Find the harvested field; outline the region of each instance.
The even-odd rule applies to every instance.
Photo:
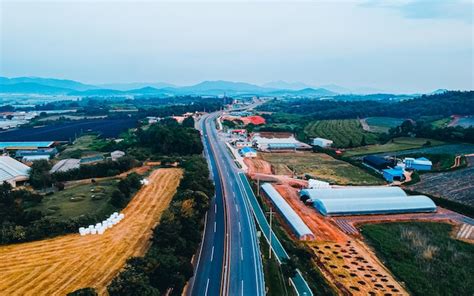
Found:
[[[371,251],[360,242],[356,240],[348,240],[343,243],[307,243],[315,254],[317,262],[326,277],[338,287],[339,293],[350,295],[408,295],[404,288],[399,284],[381,262],[373,255]]]
[[[46,240],[0,247],[0,295],[63,295],[80,288],[87,287],[95,287],[101,295],[106,293],[106,286],[123,266],[127,258],[144,254],[149,246],[149,239],[151,235],[151,230],[159,220],[162,213],[168,206],[176,190],[182,173],[181,169],[158,169],[151,174],[149,178],[150,183],[142,188],[123,211],[125,218],[121,223],[106,231],[104,235],[90,235],[82,237],[78,234],[73,234]]]
[[[466,168],[445,172],[425,174],[421,175],[421,181],[408,187],[409,188],[424,193],[455,201],[469,205],[474,206],[474,156],[467,156],[468,167]],[[443,187],[439,185],[443,183]]]
[[[271,174],[272,174],[272,171],[271,164],[264,160],[260,158],[244,158],[244,162],[248,167],[249,173]]]
[[[363,170],[348,163],[334,158],[324,153],[299,152],[295,153],[261,153],[262,160],[263,159],[271,164],[274,174],[279,175],[287,175],[292,176],[292,172],[300,176],[307,174],[317,179],[340,185],[373,185],[386,184],[383,180],[369,174]]]

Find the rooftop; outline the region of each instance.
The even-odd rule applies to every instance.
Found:
[[[0,156],[0,180],[1,182],[9,180],[20,176],[25,176],[26,178],[29,174],[29,172],[30,168],[22,163],[8,156]]]

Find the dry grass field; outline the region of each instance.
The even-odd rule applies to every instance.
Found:
[[[111,229],[107,230],[104,235],[89,235],[82,237],[78,234],[73,234],[46,240],[0,247],[0,295],[63,295],[83,287],[95,287],[100,294],[106,294],[106,286],[123,266],[126,260],[132,256],[140,256],[144,254],[149,246],[149,240],[152,228],[156,225],[162,213],[168,206],[176,190],[183,172],[179,169],[158,169],[149,176],[150,183],[139,191],[126,208],[121,212],[125,214],[125,219]]]

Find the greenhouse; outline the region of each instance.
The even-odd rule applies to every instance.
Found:
[[[295,233],[300,240],[313,240],[316,238],[312,232],[300,217],[291,207],[286,201],[270,183],[265,183],[260,186],[265,193],[265,194],[272,202],[279,212]]]
[[[338,199],[345,198],[343,199],[366,198],[378,198],[401,197],[407,197],[406,193],[399,187],[378,186],[376,187],[354,187],[332,188],[326,188],[304,189],[300,191],[300,199],[306,202],[308,199],[314,202],[314,200],[319,199]]]
[[[334,198],[318,199],[314,200],[314,206],[320,213],[326,216],[337,215],[356,215],[379,214],[404,213],[425,212],[432,212],[436,211],[436,206],[430,198],[422,195],[418,195],[416,196],[407,196],[375,198]]]

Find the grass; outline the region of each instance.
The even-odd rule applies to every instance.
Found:
[[[411,294],[416,295],[472,295],[474,284],[474,279],[472,275],[474,263],[474,245],[450,238],[451,225],[442,223],[428,223],[418,222],[416,223],[394,223],[366,225],[362,227],[363,234],[378,255],[399,280],[404,282]]]
[[[443,128],[447,127],[450,122],[451,122],[452,118],[450,117],[445,117],[447,118],[442,118],[434,121],[430,124],[435,128]]]
[[[329,139],[333,141],[333,146],[338,148],[355,147],[363,145],[363,137],[366,144],[376,144],[378,136],[376,134],[364,131],[360,123],[357,119],[344,119],[342,120],[322,120],[309,123],[304,129],[307,136],[311,138],[318,137]]]
[[[381,133],[387,133],[391,127],[392,128],[398,126],[402,124],[404,120],[403,118],[383,117],[367,117],[366,121],[370,128],[371,133],[372,132]]]
[[[324,153],[314,153],[306,152],[304,153],[261,153],[262,158],[270,163],[274,169],[276,174],[291,175],[293,169],[296,175],[309,175],[317,179],[326,181],[331,183],[343,185],[370,185],[385,184],[382,180],[368,173],[361,169],[341,160],[338,160]]]
[[[50,195],[45,196],[41,203],[31,209],[41,210],[45,215],[62,220],[77,217],[86,214],[105,216],[115,211],[115,207],[110,204],[110,198],[113,191],[116,187],[116,180],[108,180],[104,181],[99,181],[95,183],[76,185]]]
[[[391,152],[412,149],[420,148],[424,146],[427,142],[427,141],[431,142],[431,146],[436,146],[444,144],[444,142],[436,140],[423,138],[399,137],[401,138],[396,138],[384,144],[370,145],[371,146],[360,147],[348,150],[345,152],[345,156],[353,156],[371,154],[387,152]]]
[[[67,146],[65,150],[60,153],[58,159],[74,158],[80,158],[87,155],[92,155],[102,153],[97,151],[101,146],[103,140],[99,139],[97,135],[90,134],[86,135],[80,137],[75,140],[73,144]]]

